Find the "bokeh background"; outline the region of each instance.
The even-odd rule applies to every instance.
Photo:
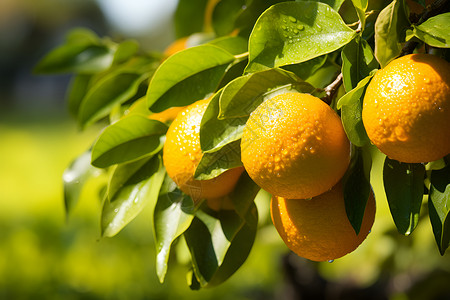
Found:
[[[368,238],[354,253],[331,263],[313,263],[291,254],[278,236],[270,221],[267,195],[261,194],[257,201],[260,218],[260,226],[255,245],[246,263],[232,278],[217,288],[191,292],[186,283],[186,266],[184,257],[173,257],[166,282],[160,285],[155,272],[155,251],[149,214],[146,210],[114,238],[100,238],[98,190],[95,182],[85,190],[78,205],[71,216],[65,216],[63,202],[62,175],[69,162],[91,145],[100,129],[96,126],[81,132],[68,114],[65,104],[65,92],[70,80],[69,75],[49,76],[32,75],[32,68],[49,50],[61,43],[69,30],[80,26],[89,28],[101,36],[107,35],[115,39],[130,37],[137,39],[147,51],[161,51],[175,39],[172,19],[178,0],[0,0],[0,299],[295,299],[450,299],[450,259],[448,255],[441,257],[435,244],[428,217],[423,217],[418,227],[411,237],[400,236],[395,229],[383,194],[380,169],[383,157],[374,151],[373,185],[377,200],[377,215],[374,227]],[[425,204],[422,211],[427,215]]]

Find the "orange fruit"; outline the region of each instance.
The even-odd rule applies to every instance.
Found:
[[[172,107],[158,113],[154,113],[149,116],[149,118],[155,120],[159,121],[163,123],[169,123],[173,121],[176,117],[180,111],[181,111],[186,107]]]
[[[168,57],[178,52],[187,48],[187,45],[188,37],[183,37],[176,40],[171,44],[164,50],[164,54],[167,58]]]
[[[262,188],[273,195],[288,198],[308,198],[316,196],[328,190],[340,180],[348,168],[350,157],[350,143],[345,133],[339,116],[325,103],[318,98],[308,94],[290,92],[278,95],[262,103],[251,113],[243,132],[241,143],[241,158],[244,166],[250,177]]]
[[[271,214],[273,223],[284,242],[293,252],[302,257],[315,261],[330,261],[341,257],[355,250],[365,239],[370,231],[374,221],[376,208],[373,194],[372,192],[367,202],[364,215],[359,234],[357,236],[349,221],[346,213],[343,192],[341,181],[329,191],[316,197],[311,200],[297,199],[287,199],[274,196],[271,201]]]
[[[243,171],[242,167],[230,169],[217,177],[209,180],[198,180],[194,179],[194,173],[203,155],[200,146],[200,138],[199,134],[201,121],[203,115],[209,103],[210,99],[198,101],[188,106],[181,111],[169,127],[166,135],[166,139],[163,150],[163,161],[168,175],[177,185],[182,191],[191,196],[195,203],[203,199],[213,199],[222,197],[230,193],[233,189]]]
[[[402,162],[413,163],[427,162],[437,160],[450,153],[450,63],[436,56],[428,54],[411,54],[393,60],[387,66],[376,73],[367,88],[363,102],[362,119],[368,135],[373,144],[389,157]]]

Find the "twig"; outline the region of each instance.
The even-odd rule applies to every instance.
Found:
[[[445,12],[449,10],[449,6],[450,2],[449,0],[436,0],[428,6],[427,6],[422,15],[417,25],[419,25],[427,20],[432,17]]]
[[[325,86],[324,92],[325,90],[325,96],[321,99],[328,104],[331,104],[333,97],[336,93],[343,81],[343,75],[344,74],[340,73],[339,74],[333,82],[326,87]]]
[[[421,24],[430,18],[444,12],[448,11],[449,9],[450,0],[437,0],[428,6],[426,8],[420,16],[420,17],[419,21],[414,25],[419,25]],[[405,44],[401,51],[400,56],[404,56],[404,55],[412,53],[419,44],[420,43],[415,40],[412,39],[405,43]]]

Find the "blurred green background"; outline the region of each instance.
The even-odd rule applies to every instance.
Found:
[[[394,227],[382,189],[380,168],[384,157],[374,150],[373,186],[377,201],[377,217],[372,231],[367,239],[354,253],[330,263],[312,263],[289,253],[271,224],[268,212],[268,197],[262,193],[257,200],[261,227],[249,259],[233,277],[217,288],[191,292],[186,283],[187,266],[183,257],[172,257],[166,282],[160,285],[155,272],[155,251],[149,213],[145,211],[115,238],[100,238],[98,185],[94,182],[86,188],[76,209],[70,217],[66,217],[63,204],[62,173],[71,160],[88,148],[100,130],[97,126],[81,133],[66,111],[64,94],[70,79],[67,75],[45,77],[32,75],[32,66],[50,49],[62,42],[65,33],[71,28],[82,26],[90,28],[99,34],[119,38],[124,36],[137,38],[147,50],[163,50],[174,38],[171,19],[177,1],[125,1],[1,0],[0,5],[0,294],[1,299],[310,299],[450,299],[450,260],[448,254],[441,257],[435,243],[428,217],[424,217],[411,237],[400,236]],[[120,10],[112,6],[125,4],[130,9],[119,17]],[[147,6],[150,2],[166,4],[161,8]],[[139,9],[132,11],[130,3],[135,3]],[[151,17],[155,12],[159,12],[159,18]],[[426,214],[426,203],[421,210]],[[149,18],[157,23],[148,24]]]

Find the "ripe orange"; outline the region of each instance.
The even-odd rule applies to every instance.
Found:
[[[395,59],[384,68],[376,73],[367,88],[363,104],[362,119],[368,135],[373,144],[389,157],[402,162],[413,163],[427,162],[437,160],[450,153],[450,63],[436,56],[425,54],[412,54]]]
[[[168,57],[178,52],[187,48],[187,45],[188,37],[183,37],[176,40],[171,44],[164,50],[164,54],[167,58]]]
[[[340,180],[346,171],[350,160],[350,143],[345,133],[339,116],[325,103],[318,98],[308,94],[290,92],[276,96],[264,102],[251,113],[244,129],[241,144],[241,156],[243,164],[250,177],[262,188],[273,195],[289,198],[308,198],[316,196],[328,190]]]
[[[271,212],[272,220],[279,234],[287,246],[299,256],[315,261],[330,261],[341,257],[355,250],[365,239],[370,231],[374,221],[376,208],[373,194],[372,192],[367,202],[363,219],[359,234],[357,236],[349,221],[346,212],[341,181],[329,191],[316,197],[311,200],[297,199],[287,199],[274,196],[271,201]]]
[[[219,198],[226,195],[231,192],[243,171],[242,167],[230,169],[217,177],[209,180],[194,180],[194,173],[203,155],[200,146],[200,139],[199,132],[202,117],[209,103],[210,99],[198,101],[188,106],[179,113],[168,129],[163,150],[163,159],[164,165],[169,176],[178,186],[182,191],[191,196],[195,203],[203,199]]]
[[[176,117],[180,111],[181,111],[186,107],[172,107],[158,113],[154,113],[149,116],[149,118],[155,120],[159,121],[163,123],[169,123],[173,121]]]

